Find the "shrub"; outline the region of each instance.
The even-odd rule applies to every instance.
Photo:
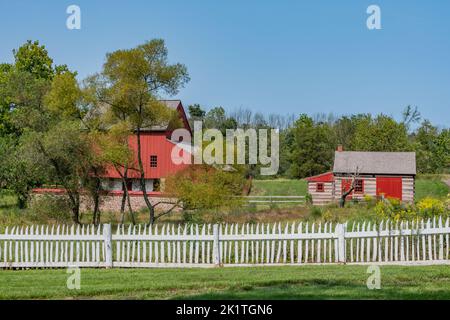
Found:
[[[428,197],[427,197],[418,202],[417,207],[419,213],[421,217],[426,218],[444,214],[446,210],[446,207],[444,202],[434,198]]]
[[[438,199],[428,197],[422,200],[415,206],[402,203],[398,200],[392,199],[384,201],[379,201],[376,205],[374,209],[376,213],[377,218],[386,219],[390,219],[395,221],[402,220],[411,220],[421,218],[430,218],[437,216],[448,215],[449,211],[446,207],[445,203]]]
[[[225,207],[230,208],[241,204],[241,200],[238,196],[242,195],[243,188],[246,181],[241,173],[237,171],[228,172],[205,165],[193,165],[166,179],[166,191],[170,194],[182,201],[185,209],[215,209]]]
[[[366,194],[365,196],[364,194],[364,201],[366,205],[367,208],[372,208],[377,204],[377,200],[376,198]]]
[[[311,208],[310,215],[313,219],[317,219],[321,218],[323,213],[322,209],[316,206],[314,206]]]
[[[312,195],[309,193],[307,193],[305,197],[305,202],[308,204],[312,204],[313,202]]]
[[[335,220],[335,218],[331,211],[329,209],[325,211],[322,216],[323,221],[328,222],[334,222]]]
[[[48,222],[48,220],[52,220],[58,223],[66,223],[70,222],[71,212],[69,203],[68,199],[64,196],[58,195],[40,195],[32,200],[30,204],[30,208],[28,209],[30,217],[35,221],[43,221]]]

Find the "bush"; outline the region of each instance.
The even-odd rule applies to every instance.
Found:
[[[58,223],[66,223],[70,222],[71,211],[68,199],[64,196],[58,195],[40,195],[31,200],[29,211],[29,215],[36,221],[45,221],[52,220]]]
[[[388,219],[396,221],[403,220],[411,220],[421,218],[425,219],[434,217],[435,216],[448,216],[449,211],[444,202],[438,199],[428,197],[422,200],[415,206],[402,203],[399,200],[391,199],[384,201],[379,201],[375,207],[376,217],[383,219]]]
[[[313,202],[312,195],[309,193],[307,193],[305,197],[305,202],[308,204],[312,204]]]
[[[166,183],[166,192],[177,199],[181,200],[185,209],[206,209],[231,208],[240,205],[242,201],[239,197],[242,193],[246,181],[241,172],[236,171],[228,172],[205,165],[193,165],[173,176],[167,178]]]
[[[319,219],[321,218],[323,213],[322,209],[316,206],[313,206],[311,209],[310,214],[313,219]]]
[[[427,197],[418,202],[417,207],[419,213],[421,217],[427,218],[439,215],[443,215],[445,212],[446,207],[444,202],[433,198]]]
[[[376,197],[373,197],[369,195],[364,195],[364,201],[366,205],[367,208],[371,208],[375,207],[376,203],[377,205],[377,201]]]

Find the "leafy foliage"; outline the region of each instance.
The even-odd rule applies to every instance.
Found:
[[[205,165],[193,165],[182,171],[167,179],[166,184],[166,191],[181,200],[185,209],[209,209],[223,207],[231,207],[240,203],[239,199],[234,197],[242,194],[245,180],[240,172],[228,172]]]

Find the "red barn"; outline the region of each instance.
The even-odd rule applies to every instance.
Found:
[[[187,164],[174,164],[171,158],[171,153],[173,148],[177,143],[171,140],[172,131],[176,129],[168,124],[143,129],[141,133],[141,151],[146,183],[146,188],[147,192],[159,192],[161,184],[167,176],[171,175],[187,167]],[[122,193],[122,181],[118,172],[113,168],[109,168],[104,176],[105,180],[103,184],[103,189],[115,193]],[[180,100],[163,100],[166,106],[176,111],[182,127],[192,133],[187,117],[182,104]],[[139,179],[140,177],[140,172],[136,170],[128,170],[128,178],[127,188],[131,194],[135,192],[138,193],[141,191]],[[129,137],[129,147],[133,150],[135,155],[137,155],[137,136],[133,135]],[[183,152],[190,152],[190,145],[183,148]],[[137,169],[137,156],[134,163]]]
[[[358,171],[355,188],[347,199],[363,199],[364,196],[393,198],[405,202],[414,202],[416,167],[416,156],[414,152],[351,152],[338,149],[335,153],[333,171],[320,175],[307,178],[308,184],[308,192],[312,195],[313,204],[321,205],[339,200],[343,193],[351,188],[354,173]]]
[[[154,197],[160,197],[164,182],[164,178],[186,168],[189,164],[173,164],[171,157],[171,152],[177,142],[171,140],[173,130],[181,127],[187,129],[192,135],[192,131],[182,104],[180,100],[163,100],[162,102],[169,108],[174,110],[180,121],[175,126],[173,122],[147,128],[141,130],[141,151],[146,182],[146,187],[147,193]],[[103,177],[102,188],[107,194],[103,205],[105,209],[113,211],[120,207],[120,201],[121,197],[116,197],[123,194],[123,187],[121,178],[119,174],[113,167],[107,169]],[[131,197],[133,195],[132,204],[135,209],[146,206],[142,199],[142,193],[139,180],[140,176],[139,171],[130,169],[128,171],[127,189]],[[135,159],[133,167],[137,168],[137,136],[132,134],[129,138],[129,146],[134,151]],[[33,190],[34,193],[39,194],[45,193],[56,194],[64,193],[64,190],[56,188],[51,189],[47,188],[38,188]],[[187,144],[177,144],[186,152],[191,156],[191,146]]]

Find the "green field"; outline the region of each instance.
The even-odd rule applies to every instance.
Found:
[[[183,299],[450,299],[450,268],[446,266],[433,266],[411,267],[389,266],[381,267],[381,290],[369,290],[366,285],[368,276],[367,267],[361,266],[303,266],[203,269],[81,269],[81,290],[69,290],[66,286],[68,275],[64,269],[54,270],[42,270],[0,271],[0,299]]]
[[[418,178],[416,181],[416,201],[420,201],[422,199],[426,197],[432,197],[440,199],[446,198],[450,191],[448,186],[440,179],[424,179]]]
[[[284,196],[305,196],[307,192],[307,184],[305,180],[285,179],[278,179],[274,180],[253,180],[252,195],[261,195]]]
[[[304,196],[307,192],[307,184],[305,180],[285,179],[278,179],[274,180],[254,180],[253,183],[252,195],[281,195]],[[450,191],[448,186],[443,182],[441,176],[431,177],[419,177],[416,180],[416,202],[426,197],[432,197],[442,199],[446,198]]]

